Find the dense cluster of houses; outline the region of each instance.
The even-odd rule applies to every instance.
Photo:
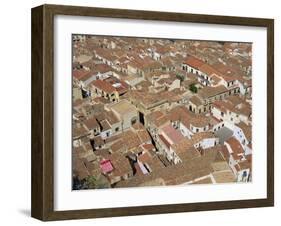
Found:
[[[251,43],[237,43],[158,39],[73,35],[73,124],[73,167],[74,189],[147,186],[241,182],[250,182],[252,177],[252,118]]]

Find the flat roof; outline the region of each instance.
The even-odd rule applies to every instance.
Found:
[[[114,111],[121,115],[122,115],[133,112],[137,112],[137,111],[136,107],[129,102],[130,101],[123,99],[125,100],[122,100],[118,102],[111,105],[110,108]]]

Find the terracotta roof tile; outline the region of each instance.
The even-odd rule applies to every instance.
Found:
[[[117,90],[110,84],[103,80],[96,80],[92,82],[91,85],[98,88],[98,89],[102,90],[107,93],[111,93]]]
[[[196,69],[198,69],[204,64],[205,64],[204,62],[197,58],[190,56],[190,58],[189,56],[185,62],[185,64],[186,64]]]

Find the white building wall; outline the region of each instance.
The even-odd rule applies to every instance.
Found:
[[[183,162],[181,160],[177,155],[174,150],[170,147],[169,154],[170,159],[171,157],[171,162],[172,160],[174,164],[179,164],[177,163]]]
[[[234,129],[235,125],[233,123],[225,122],[224,121],[224,126],[233,131],[234,131]]]
[[[190,73],[201,75],[202,74],[201,71],[198,70],[194,68],[189,66],[190,65],[186,65],[187,68],[187,72]]]
[[[192,133],[196,133],[205,132],[209,130],[209,126],[207,125],[204,127],[196,127],[191,124],[191,127]]]
[[[225,123],[226,122],[222,121],[213,126],[212,130],[213,132],[218,130],[224,127],[225,127]]]
[[[79,139],[75,139],[77,140],[73,140],[73,146],[76,147],[82,146],[81,145],[81,140]]]
[[[240,92],[243,96],[244,95],[246,94],[246,90],[243,84],[239,81],[237,81],[238,86],[239,86]]]
[[[133,74],[133,75],[137,74],[137,69],[133,67],[128,65],[128,72],[129,74]]]
[[[249,146],[245,145],[244,151],[245,149],[245,155],[249,155],[252,154],[252,150]]]
[[[122,129],[122,125],[121,121],[120,121],[116,123],[111,125],[111,130],[112,132],[111,131],[112,135],[121,131]],[[117,132],[116,130],[117,128]]]
[[[231,154],[229,160],[229,165],[233,172],[237,175],[237,172],[234,166],[237,164],[233,157],[232,156]]]
[[[231,146],[226,142],[224,142],[224,144],[227,148],[229,153],[232,154],[233,152]]]
[[[243,169],[245,170],[241,170],[237,172],[237,182],[246,182],[248,177],[249,177],[250,169]],[[243,179],[243,173],[246,172],[246,175]]]
[[[112,134],[111,130],[108,130],[101,132],[101,138],[104,139],[105,139],[111,136]],[[108,137],[107,134],[107,133],[109,133]]]
[[[239,116],[239,120],[243,122],[248,125],[250,121],[248,117],[245,115],[240,114]]]
[[[213,107],[211,111],[214,117],[220,120],[222,120],[229,123],[233,124],[237,124],[241,121],[241,117],[238,113],[238,117],[237,114],[229,111],[225,112],[222,117],[221,113],[221,110],[215,107]],[[245,120],[245,118],[242,119]]]
[[[240,127],[234,125],[233,128],[233,136],[240,142],[243,147],[244,147],[244,146],[249,144],[249,142],[245,136],[243,130],[239,128]]]
[[[184,124],[180,123],[179,126],[180,131],[184,137],[188,137],[190,139],[193,134],[192,131],[189,130]]]
[[[111,76],[113,76],[113,73],[110,71],[105,73],[101,73],[99,72],[96,76],[96,78],[99,79],[103,80],[110,77]]]
[[[141,77],[136,77],[133,79],[129,80],[125,80],[126,83],[131,86],[134,86],[143,81],[145,80]]]
[[[81,84],[82,88],[86,88],[89,84],[95,80],[96,80],[97,76],[96,78],[96,75],[93,74],[92,76],[85,81],[81,81]]]
[[[222,119],[224,121],[226,121],[233,124],[236,124],[240,122],[239,115],[237,118],[237,114],[232,112],[227,111],[227,113],[225,113]]]
[[[176,156],[174,160],[174,164],[178,164],[178,163],[182,162],[180,158],[177,156]]]
[[[218,119],[219,120],[223,120],[223,117],[221,116],[221,112],[218,108],[214,107],[211,109],[211,111],[214,117]]]
[[[169,151],[169,149],[165,149],[166,151],[166,155],[168,156],[166,156],[169,161],[173,161],[173,155],[174,151],[170,149]]]
[[[161,58],[161,55],[159,53],[155,52],[153,54],[153,59],[158,60],[162,59]]]
[[[179,88],[180,88],[180,81],[181,80],[178,79],[174,80],[172,84],[170,86],[168,90],[169,91]]]
[[[228,86],[227,82],[223,79],[222,79],[215,85],[212,86],[217,86],[222,85],[227,88],[228,88]],[[220,76],[220,78],[221,78],[221,77]]]
[[[216,144],[219,143],[218,138],[206,138],[208,139],[204,139],[200,142],[200,146],[204,149],[210,148],[215,146],[215,142]]]

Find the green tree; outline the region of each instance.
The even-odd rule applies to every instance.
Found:
[[[101,175],[100,176],[96,178],[97,177],[92,176],[88,176],[85,180],[86,189],[94,189],[105,188],[109,188],[110,186],[109,182],[108,181],[105,176]]]
[[[197,93],[198,91],[197,86],[196,88],[195,84],[191,84],[189,87],[189,90],[193,92],[193,93]]]
[[[93,176],[88,176],[86,179],[85,183],[88,188],[91,189],[96,188],[97,179]]]
[[[181,80],[179,81],[182,82],[184,81],[184,76],[181,74],[176,74],[177,79]]]

